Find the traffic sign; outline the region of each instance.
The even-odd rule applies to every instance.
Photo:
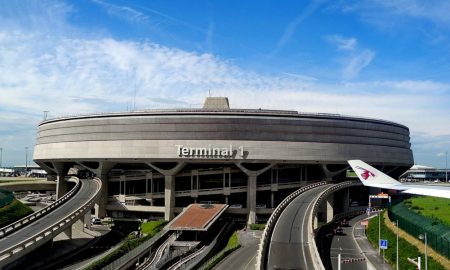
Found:
[[[380,248],[383,249],[387,249],[388,247],[388,240],[382,239],[380,239]]]

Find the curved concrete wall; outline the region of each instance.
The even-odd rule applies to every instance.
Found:
[[[34,155],[34,161],[68,160],[143,159],[165,160],[170,159],[187,159],[178,155],[176,144],[191,147],[214,147],[243,146],[246,152],[244,157],[235,156],[230,159],[245,159],[251,161],[274,160],[331,163],[345,163],[347,159],[363,159],[369,162],[406,166],[414,164],[409,139],[409,129],[402,125],[386,121],[358,118],[308,114],[287,113],[250,110],[246,113],[231,110],[218,112],[202,110],[192,111],[138,112],[119,114],[96,115],[64,118],[42,122],[39,126],[37,142]],[[200,159],[212,160],[210,158],[195,158]]]

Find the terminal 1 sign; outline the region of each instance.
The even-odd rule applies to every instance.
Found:
[[[235,147],[231,144],[227,147],[216,147],[209,145],[205,147],[193,147],[181,145],[175,145],[177,149],[177,155],[181,157],[192,158],[234,158],[238,156],[241,158],[243,158],[245,154],[244,147],[242,146]]]

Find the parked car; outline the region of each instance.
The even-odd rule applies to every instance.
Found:
[[[101,221],[101,219],[99,218],[92,218],[91,220],[91,224],[97,225],[102,224]]]

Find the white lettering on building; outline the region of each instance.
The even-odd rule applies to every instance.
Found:
[[[182,145],[175,145],[177,148],[177,155],[181,157],[188,157],[211,158],[232,158],[239,154],[240,157],[244,157],[244,147],[240,146],[234,149],[231,144],[227,147],[212,147],[210,144],[206,147],[190,147]]]

